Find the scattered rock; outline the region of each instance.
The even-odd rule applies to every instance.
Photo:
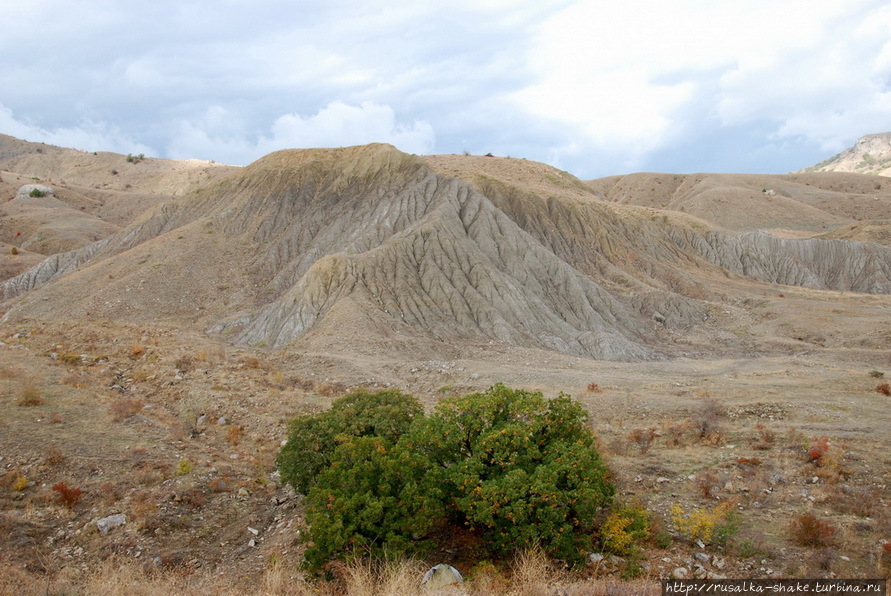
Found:
[[[677,579],[682,579],[686,578],[689,574],[689,570],[684,567],[676,567],[672,572],[672,576]]]
[[[599,553],[590,553],[588,557],[590,563],[597,563],[602,562],[605,558],[603,554]]]
[[[105,534],[110,530],[116,527],[123,526],[126,522],[126,514],[115,514],[110,516],[96,520],[96,525],[100,532],[100,533]]]

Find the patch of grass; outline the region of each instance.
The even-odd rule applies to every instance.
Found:
[[[27,384],[19,391],[17,405],[24,407],[32,407],[39,406],[45,403],[45,401],[39,388],[35,385],[31,384]]]

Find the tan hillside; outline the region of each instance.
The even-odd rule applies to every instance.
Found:
[[[0,536],[0,593],[331,594],[417,594],[419,572],[438,562],[455,565],[467,579],[458,594],[659,593],[659,578],[889,577],[891,558],[884,545],[891,537],[891,447],[887,384],[891,338],[891,192],[878,177],[855,173],[817,172],[780,176],[635,174],[585,182],[550,166],[520,159],[461,155],[411,156],[388,145],[277,151],[244,168],[78,152],[0,137],[0,189],[8,199],[0,208]],[[650,511],[655,530],[632,557],[603,556],[575,573],[533,557],[495,562],[497,573],[480,574],[472,535],[400,568],[401,593],[392,587],[397,576],[334,566],[334,583],[319,582],[300,571],[306,531],[302,497],[279,482],[274,461],[293,414],[320,411],[349,389],[397,387],[417,395],[429,409],[442,397],[484,390],[497,382],[554,395],[566,391],[584,406],[622,501]],[[699,515],[733,510],[724,535],[698,543],[673,510]],[[821,539],[795,537],[794,522],[815,514]],[[68,507],[57,485],[83,490]],[[97,522],[123,514],[122,525],[103,532]],[[27,185],[52,190],[33,197]]]
[[[804,170],[804,172],[850,172],[883,176],[891,176],[891,133],[884,133],[872,134],[859,138],[855,145],[828,159]]]

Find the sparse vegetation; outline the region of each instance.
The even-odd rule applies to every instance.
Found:
[[[35,188],[30,189],[32,190],[29,193],[29,197],[36,198],[44,197],[46,196],[46,192],[45,192],[39,188]]]
[[[887,383],[880,383],[876,388],[876,392],[886,396],[891,396],[891,384]]]

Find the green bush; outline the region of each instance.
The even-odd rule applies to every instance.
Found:
[[[419,420],[399,443],[429,458],[441,472],[449,522],[478,532],[492,555],[505,556],[518,547],[536,543],[550,555],[572,563],[580,562],[591,547],[591,534],[596,528],[598,514],[610,501],[615,489],[608,480],[608,473],[595,447],[593,434],[586,425],[586,415],[582,407],[565,395],[546,401],[541,394],[508,388],[499,384],[485,392],[443,400],[429,418]]]
[[[381,556],[400,555],[419,551],[428,544],[421,538],[443,518],[442,494],[436,483],[435,475],[427,473],[429,462],[379,437],[355,437],[338,446],[331,459],[331,466],[319,475],[306,500],[306,516],[310,527],[309,536],[312,542],[304,555],[309,568],[318,569],[331,559],[370,554]]]
[[[429,417],[424,417],[417,402],[402,393],[354,394],[337,401],[328,412],[294,420],[290,439],[277,458],[282,477],[307,494],[306,509],[312,543],[306,554],[308,567],[318,569],[328,560],[360,554],[396,554],[416,551],[435,529],[450,525],[477,533],[489,554],[506,556],[516,549],[536,543],[552,556],[574,564],[585,560],[601,510],[611,502],[614,490],[596,448],[582,408],[567,396],[545,401],[543,395],[496,385],[486,392],[443,400]]]
[[[336,447],[354,437],[381,437],[393,444],[408,429],[414,419],[423,415],[422,405],[413,397],[395,390],[387,390],[374,393],[358,390],[334,401],[330,409],[319,414],[296,417],[291,423],[288,441],[278,454],[277,463],[283,481],[290,483],[300,493],[307,494],[319,473],[329,467]]]

